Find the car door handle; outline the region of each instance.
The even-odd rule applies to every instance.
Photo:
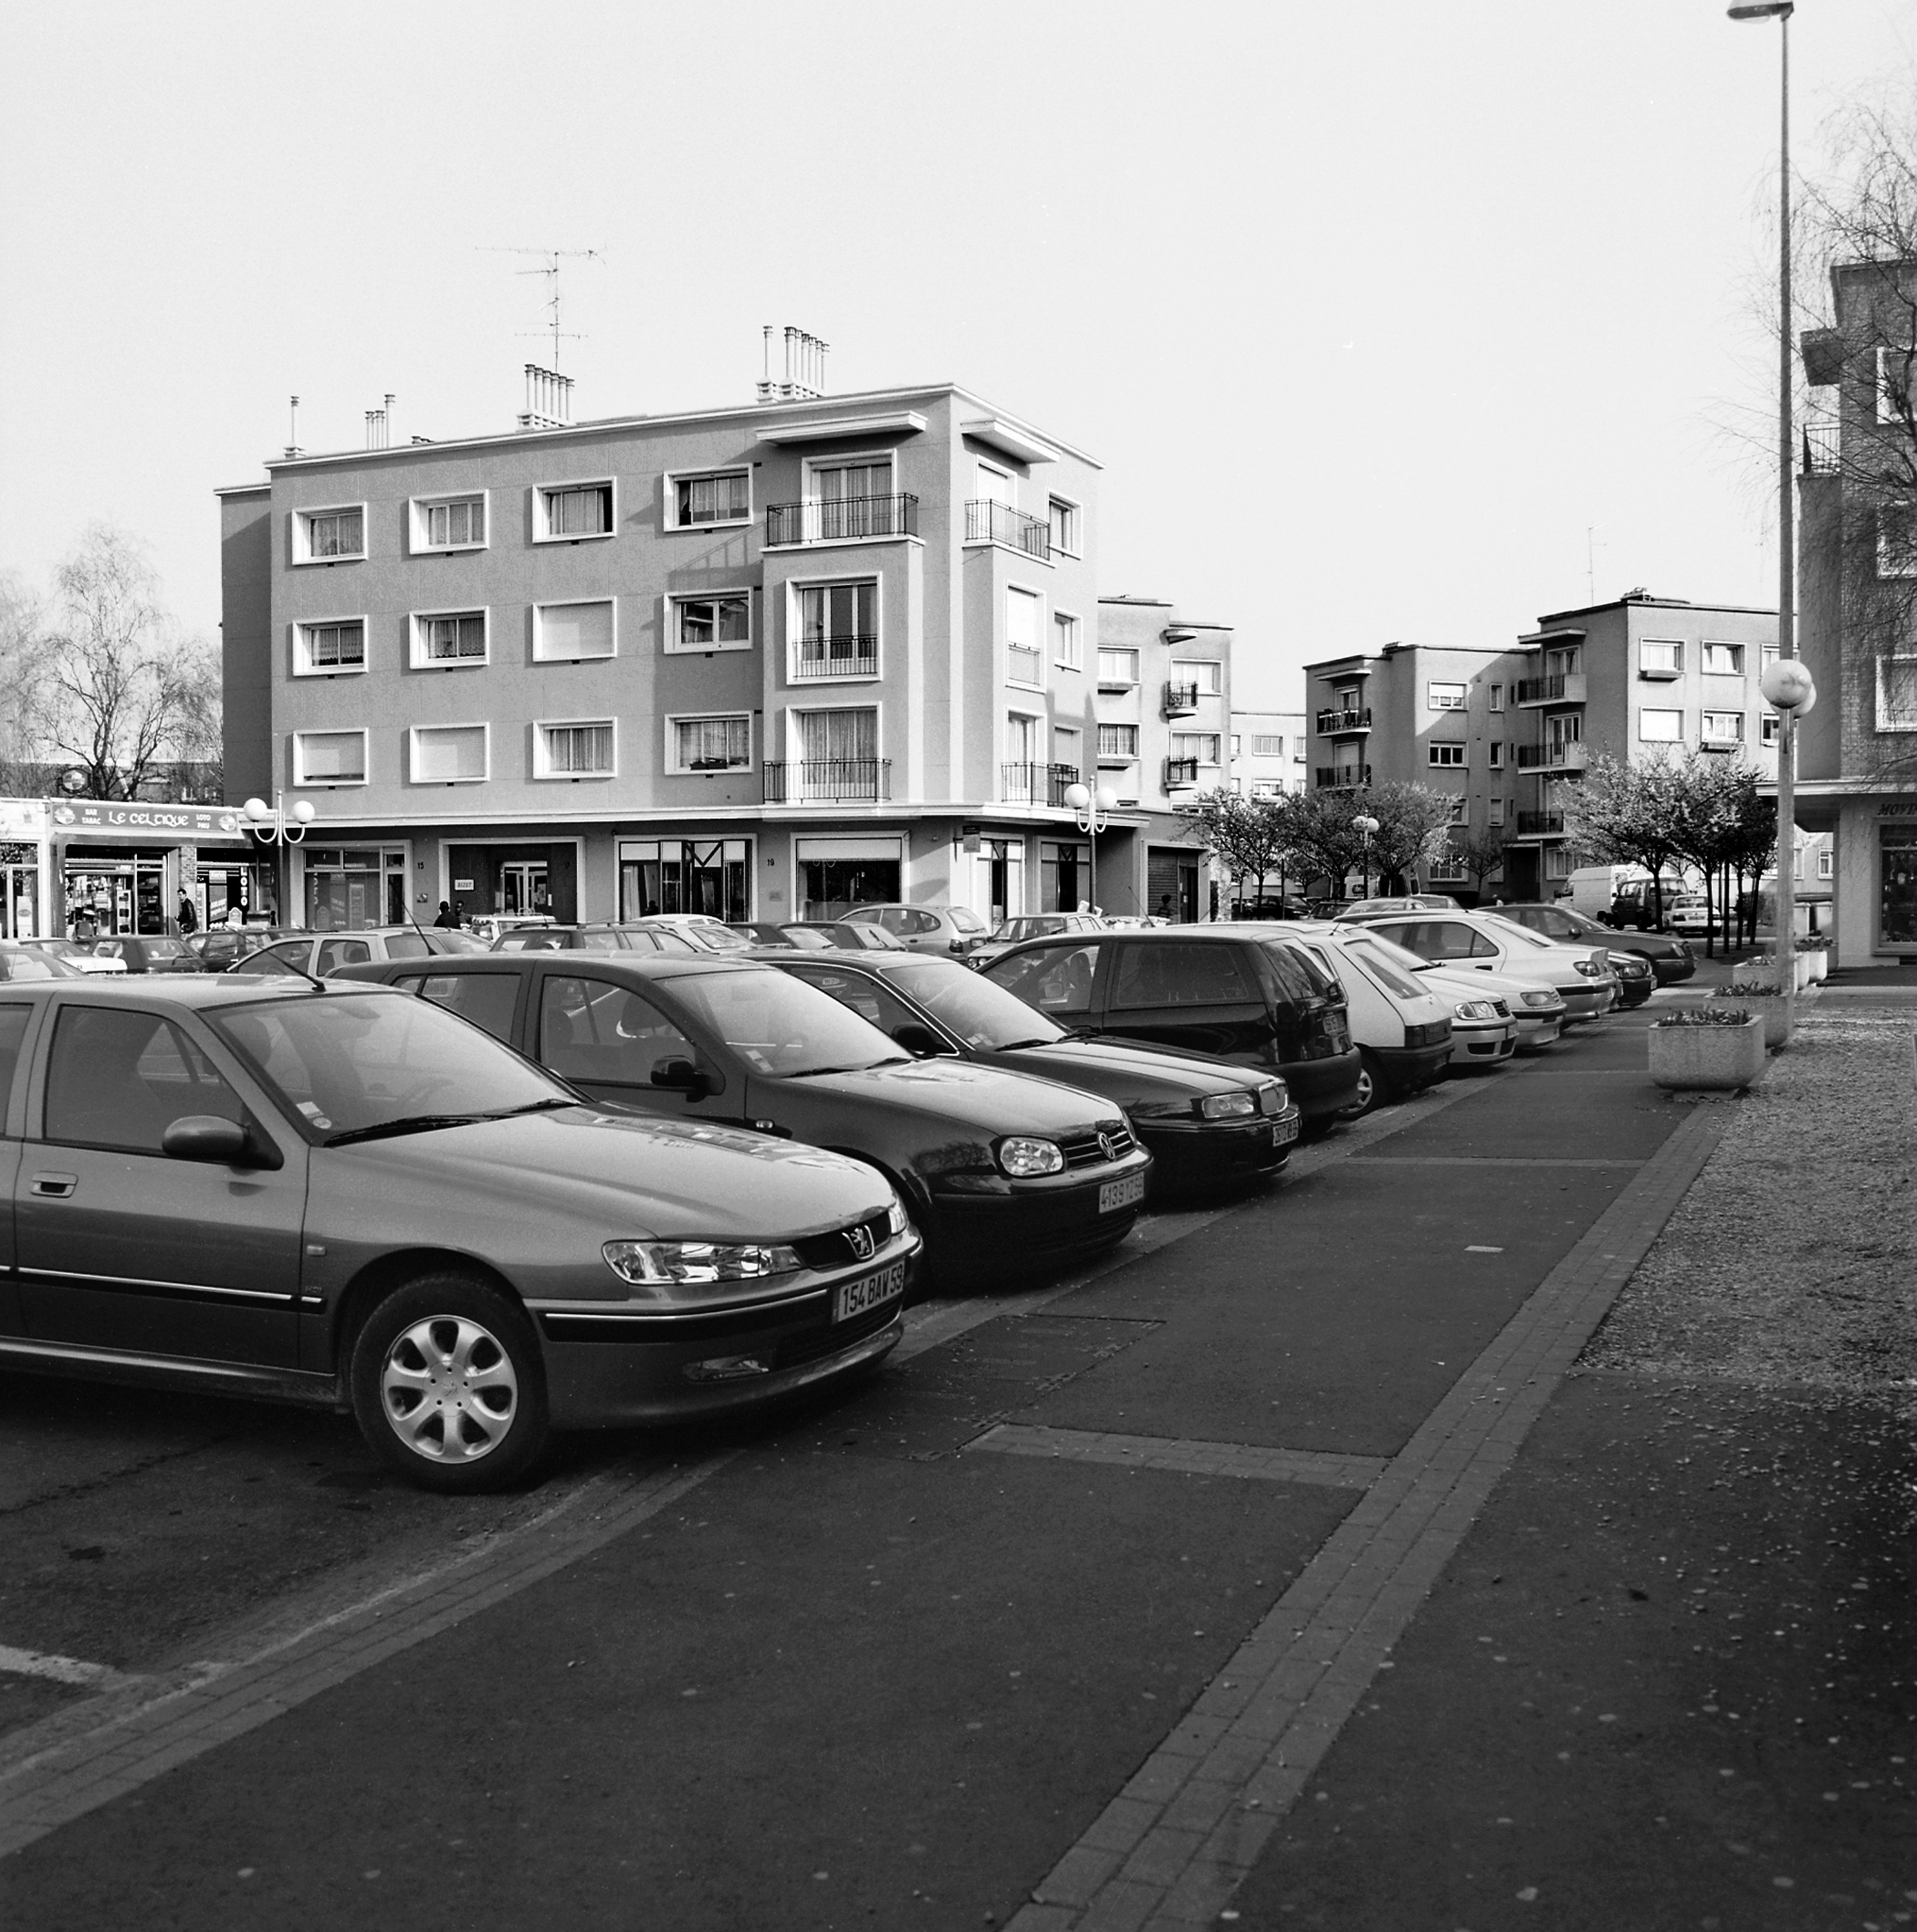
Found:
[[[65,1174],[41,1173],[32,1176],[29,1190],[34,1196],[47,1198],[65,1198],[72,1196],[77,1186],[77,1176]]]

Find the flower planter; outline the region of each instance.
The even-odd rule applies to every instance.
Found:
[[[1775,992],[1756,996],[1747,993],[1734,995],[1720,992],[1711,997],[1747,1010],[1755,1020],[1762,1023],[1763,1044],[1767,1049],[1778,1049],[1787,1044],[1784,1001]]]
[[[1819,948],[1807,951],[1801,956],[1809,962],[1809,982],[1813,984],[1821,982],[1827,978],[1829,969],[1829,952],[1828,949]]]
[[[1742,1025],[1651,1026],[1648,1030],[1649,1070],[1653,1084],[1666,1090],[1739,1090],[1760,1079],[1765,1066],[1765,1022],[1756,1013]]]

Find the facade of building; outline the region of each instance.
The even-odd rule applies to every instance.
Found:
[[[1233,790],[1246,796],[1279,796],[1306,791],[1309,788],[1310,742],[1305,712],[1233,711],[1230,722],[1230,782]]]
[[[1083,453],[952,385],[836,397],[778,394],[753,406],[570,424],[535,418],[515,433],[272,462],[265,484],[222,491],[227,796],[310,802],[313,825],[283,856],[283,916],[320,926],[430,916],[437,905],[599,920],[686,910],[735,919],[831,916],[861,901],[902,898],[966,904],[985,917],[1074,906],[1092,897],[1092,841],[1064,800],[1071,784],[1106,782],[1124,800],[1098,842],[1098,898],[1111,910],[1146,910],[1179,783],[1218,766],[1228,694],[1228,634],[1193,626],[1180,643],[1167,607],[1099,602],[1095,574],[1098,465]],[[1206,687],[1170,718],[1170,661],[1186,646]],[[1133,755],[1104,763],[1107,721],[1133,725]]]

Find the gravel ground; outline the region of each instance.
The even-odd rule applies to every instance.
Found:
[[[1772,1059],[1765,1078],[1735,1109],[1717,1150],[1584,1354],[1583,1366],[1693,1380],[1723,1378],[1779,1393],[1795,1391],[1887,1403],[1904,1421],[1917,1420],[1917,1091],[1912,1018],[1906,1009],[1801,1011],[1792,1047]]]

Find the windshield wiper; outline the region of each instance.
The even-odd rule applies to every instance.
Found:
[[[553,1096],[479,1117],[494,1120],[509,1118],[543,1111],[569,1108],[588,1104],[578,1099]]]
[[[868,1070],[873,1067],[913,1063],[912,1055],[902,1054],[873,1062],[845,1066],[808,1068],[780,1076],[786,1078],[805,1078]]]
[[[1065,1043],[1080,1036],[1075,1034],[1065,1034],[1062,1039],[1040,1036],[1000,1043],[993,1051],[1011,1051],[1059,1043]]]
[[[469,1113],[466,1114],[424,1114],[404,1117],[331,1136],[323,1144],[335,1148],[377,1138],[480,1122],[495,1116]]]

